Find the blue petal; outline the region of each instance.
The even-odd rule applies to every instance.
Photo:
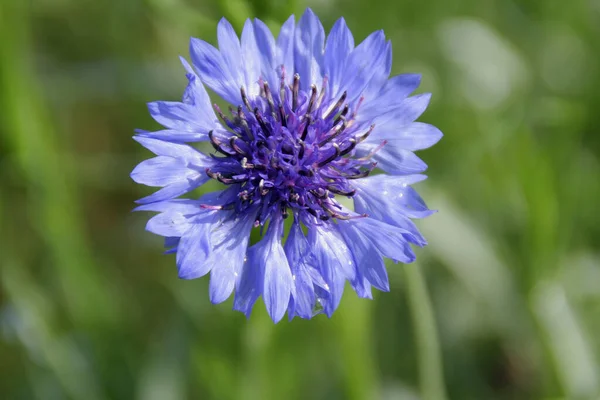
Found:
[[[346,60],[348,56],[354,48],[354,40],[351,32],[346,25],[344,17],[337,20],[327,38],[323,61],[325,72],[329,80],[329,86],[330,98],[337,100],[340,94],[340,90],[344,77],[344,70],[346,66]]]
[[[150,195],[135,201],[139,204],[144,204],[172,199],[181,195],[189,192],[200,186],[208,180],[206,174],[202,174],[195,179],[188,180],[188,179],[178,181],[167,186]]]
[[[363,42],[356,47],[348,57],[344,74],[345,79],[342,90],[346,90],[348,94],[347,101],[350,102],[360,96],[373,77],[379,72],[385,71],[387,67],[386,60],[386,52],[388,48],[383,31],[377,31],[368,36]],[[332,101],[337,101],[337,99],[332,99]]]
[[[315,264],[314,256],[311,252],[307,238],[303,234],[298,222],[295,222],[292,226],[284,248],[292,272],[295,291],[290,302],[290,307],[288,313],[291,319],[296,314],[302,318],[310,319],[315,305],[315,296],[312,279],[309,270],[309,263]]]
[[[322,70],[321,72],[323,54],[325,33],[321,22],[311,9],[307,9],[301,18],[296,29],[295,36],[294,58],[295,70],[300,76],[300,88],[306,92],[310,90],[311,84],[320,85],[322,78]]]
[[[247,260],[242,267],[238,282],[235,288],[235,293],[233,309],[244,313],[248,319],[256,301],[263,291],[264,279],[264,265],[258,262],[258,258],[256,245],[249,248],[247,254]]]
[[[162,187],[181,181],[181,180],[194,179],[200,176],[200,173],[196,170],[189,169],[184,161],[179,159],[163,156],[159,156],[144,161],[137,165],[130,175],[135,182],[149,186]]]
[[[355,181],[354,186],[357,191],[355,198],[355,207],[358,206],[356,212],[361,213],[366,212],[371,216],[384,222],[395,225],[408,230],[416,234],[420,243],[425,244],[424,240],[417,231],[416,228],[412,229],[412,225],[406,226],[402,218],[424,218],[434,213],[434,210],[429,210],[425,203],[415,190],[408,185],[415,183],[426,178],[424,175],[414,175],[403,177],[381,175],[377,175]]]
[[[238,93],[243,83],[242,71],[243,69],[241,55],[241,48],[239,39],[232,25],[223,17],[218,24],[217,31],[217,35],[219,50],[221,54],[223,62],[226,67],[226,70],[233,81],[237,86]]]
[[[402,74],[393,77],[386,81],[384,85],[375,93],[368,97],[360,109],[360,117],[366,120],[370,120],[380,115],[391,107],[397,107],[399,103],[410,95],[413,91],[417,89],[421,81],[421,74]]]
[[[216,127],[217,120],[207,112],[199,112],[196,105],[189,104],[178,102],[159,101],[147,103],[148,108],[151,116],[159,123],[165,127],[176,131],[191,132],[198,134],[199,136]],[[209,105],[201,105],[203,110],[213,110]],[[189,99],[192,94],[189,90],[186,93],[186,99]]]
[[[383,259],[371,242],[364,236],[360,230],[356,229],[356,224],[341,222],[339,228],[348,243],[353,243],[351,248],[355,262],[358,267],[360,279],[355,282],[351,282],[358,295],[362,297],[371,298],[370,293],[370,289],[364,280],[371,284],[379,290],[384,291],[389,291],[389,282]]]
[[[254,27],[250,19],[245,22],[241,37],[241,51],[245,81],[245,89],[249,97],[257,97],[260,93],[259,79],[261,76],[261,72],[262,62],[260,53],[257,45],[254,31]]]
[[[201,202],[197,200],[187,199],[175,199],[171,200],[141,205],[136,207],[133,211],[148,211],[163,212],[167,211],[176,210],[183,214],[193,214],[195,210],[197,212],[200,208]]]
[[[356,273],[352,256],[344,240],[332,229],[327,231],[321,227],[309,228],[309,233],[308,237],[310,245],[315,255],[322,276],[327,284],[326,289],[328,293],[324,308],[325,313],[329,316],[331,316],[340,303],[343,294],[345,279],[354,279]]]
[[[360,112],[357,115],[357,121],[369,124],[375,123],[376,127],[373,133],[374,138],[378,137],[378,131],[384,131],[397,130],[398,128],[407,126],[421,116],[426,109],[430,101],[431,97],[431,93],[424,93],[406,98],[400,102],[393,102],[379,107],[377,115]]]
[[[373,134],[374,138],[369,137],[366,143],[370,143],[383,139],[387,139],[388,145],[397,148],[401,148],[412,151],[420,150],[428,148],[437,143],[443,136],[442,132],[434,126],[429,124],[419,122],[415,122],[404,127],[394,127],[389,124],[380,129],[375,129]],[[385,129],[388,125],[392,129]]]
[[[143,146],[157,155],[183,159],[190,163],[194,163],[200,166],[212,165],[212,159],[192,147],[188,145],[177,143],[141,136],[134,136],[133,139],[143,145]]]
[[[176,260],[179,272],[179,277],[183,279],[193,279],[201,277],[205,275],[212,269],[213,265],[210,261],[209,257],[211,252],[211,247],[210,234],[213,227],[213,220],[212,216],[215,212],[207,212],[208,216],[201,221],[197,221],[182,237],[178,245]]]
[[[279,87],[279,77],[276,72],[278,67],[276,59],[276,52],[277,52],[275,40],[269,28],[259,19],[254,19],[254,30],[256,43],[261,66],[261,75],[273,89],[272,94],[276,102],[279,100],[279,90],[275,90]]]
[[[260,242],[253,246],[252,257],[249,261],[255,265],[256,271],[264,271],[264,276],[263,297],[269,315],[275,323],[279,322],[283,317],[288,306],[292,288],[292,275],[285,252],[281,244],[281,234],[283,226],[283,221],[272,220],[267,233]]]
[[[370,241],[380,254],[395,261],[399,261],[405,263],[413,262],[416,258],[406,238],[413,238],[412,234],[405,230],[371,218],[360,218],[347,222],[356,225],[355,229],[360,230],[366,239]]]
[[[230,217],[222,222],[215,228],[211,234],[211,241],[213,245],[213,249],[208,262],[212,264],[211,276],[209,289],[210,299],[212,303],[219,303],[225,301],[231,294],[237,279],[243,266],[251,230],[255,217],[252,212],[248,212],[241,217],[234,219]]]
[[[412,152],[396,145],[394,142],[388,142],[381,148],[377,150],[379,146],[374,143],[368,143],[364,142],[356,150],[356,156],[366,156],[377,149],[375,154],[371,156],[372,160],[377,162],[377,167],[390,174],[397,175],[403,175],[420,173],[427,169],[427,165],[417,156]]]
[[[276,57],[277,63],[276,67],[283,67],[285,74],[285,80],[287,84],[291,83],[294,72],[294,48],[295,26],[295,18],[293,14],[282,26],[277,40],[277,50]]]
[[[160,236],[169,237],[182,237],[189,229],[191,227],[190,220],[180,213],[174,212],[163,212],[151,218],[146,225],[146,230]]]
[[[193,65],[197,70],[202,81],[210,88],[226,101],[232,104],[239,104],[241,101],[240,88],[240,82],[235,79],[238,71],[231,71],[225,62],[220,52],[211,45],[201,39],[192,38],[190,42],[190,53]]]

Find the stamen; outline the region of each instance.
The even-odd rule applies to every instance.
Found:
[[[282,103],[280,103],[278,107],[280,116],[281,124],[283,127],[287,127],[287,116],[286,118],[284,107]]]
[[[240,90],[242,100],[248,111],[251,111],[252,109],[249,102],[248,98],[245,91],[244,87],[241,87]]]
[[[323,146],[338,136],[343,132],[347,125],[345,117],[341,116],[340,118],[341,118],[342,123],[334,126],[327,134],[331,133],[331,135],[330,135],[320,142],[319,142],[318,146],[321,147]]]
[[[254,136],[245,117],[245,115],[243,114],[241,106],[239,106],[238,109],[238,120],[240,125],[241,125],[249,139],[252,141],[254,140]]]
[[[320,188],[317,189],[309,191],[315,196],[320,199],[324,199],[328,198],[328,194],[329,194],[327,190]]]
[[[217,139],[214,137],[213,130],[212,130],[208,132],[209,139],[211,143],[211,144],[216,151],[222,154],[227,156],[231,156],[232,154],[224,150],[221,146],[222,143]]]
[[[231,137],[230,140],[230,147],[237,153],[243,156],[245,156],[248,154],[236,144],[236,139],[239,139],[236,137]]]
[[[345,191],[341,190],[338,189],[332,186],[328,186],[327,189],[333,193],[336,194],[344,196],[351,197],[355,195],[356,191],[356,190]]]
[[[308,134],[308,128],[309,126],[312,122],[312,117],[308,115],[306,117],[306,123],[301,136],[300,140],[304,141],[306,138]]]
[[[335,151],[332,155],[321,161],[317,164],[318,167],[322,167],[338,158],[340,154],[340,150],[339,146],[335,143],[332,144],[332,145]]]
[[[213,104],[213,106],[217,114],[220,118],[229,128],[234,129],[236,126],[229,118],[225,116],[220,108],[217,104]]]
[[[347,114],[349,110],[349,106],[346,104],[343,109],[342,111],[334,121],[333,125],[334,124],[335,125]]]
[[[345,149],[341,151],[340,156],[344,156],[349,153],[356,147],[357,143],[357,142],[354,138],[350,138],[348,141],[350,142],[350,145]]]
[[[269,188],[265,188],[264,183],[264,179],[261,179],[258,186],[260,194],[263,196],[264,196],[269,192]]]
[[[347,92],[345,90],[342,95],[338,101],[327,109],[324,113],[323,115],[323,119],[326,119],[343,104],[347,96]]]
[[[356,175],[350,175],[344,177],[347,179],[360,179],[366,177],[370,174],[377,164],[378,163],[373,163],[371,166],[371,168],[367,170],[360,173],[354,174]]]
[[[298,143],[300,145],[300,149],[298,155],[298,159],[300,159],[300,161],[303,157],[305,152],[305,142],[301,140],[299,140]]]
[[[281,210],[283,219],[287,219],[289,215],[287,210],[287,206],[282,201],[281,206]]]
[[[293,78],[292,93],[292,111],[295,112],[298,106],[298,93],[299,89],[300,77],[298,73],[296,73]]]
[[[312,84],[311,87],[311,95],[307,108],[306,115],[311,114],[313,106],[314,106],[316,98],[317,92],[317,90],[316,85]]]
[[[246,178],[240,178],[236,179],[223,177],[219,172],[215,173],[210,170],[211,169],[206,169],[206,174],[211,178],[217,180],[222,183],[229,185],[230,184],[241,183],[246,181]]]
[[[274,119],[277,119],[277,116],[275,112],[275,106],[273,98],[269,87],[268,82],[264,82],[264,85],[263,85],[265,93],[265,96],[269,105],[272,115]]]
[[[258,108],[254,108],[253,112],[263,132],[267,137],[270,136],[270,132],[261,114],[260,113]]]
[[[324,76],[323,78],[321,91],[319,94],[319,96],[317,102],[317,108],[320,108],[323,100],[326,88],[328,81],[328,76]]]
[[[371,134],[375,127],[375,124],[372,124],[367,132],[361,136],[357,139],[357,144],[362,142],[363,141],[367,138],[368,138],[370,134]]]
[[[378,146],[374,149],[367,155],[363,157],[362,157],[358,160],[364,161],[368,160],[386,145],[388,142],[387,140],[383,140],[380,144],[379,146]]]

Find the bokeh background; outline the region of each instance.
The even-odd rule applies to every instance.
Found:
[[[324,1],[228,0],[0,0],[0,399],[329,399],[599,399],[600,388],[600,134],[600,2],[596,0],[402,0],[328,0]],[[328,30],[337,18],[344,15],[358,42],[381,27],[393,42],[394,73],[422,72],[422,91],[434,92],[431,106],[421,119],[439,126],[446,135],[438,145],[419,154],[430,166],[428,180],[417,187],[438,214],[418,223],[430,241],[414,265],[390,265],[391,293],[377,293],[374,301],[360,300],[348,290],[336,315],[273,325],[259,302],[250,320],[231,310],[231,301],[215,307],[208,302],[207,279],[179,281],[172,256],[162,255],[162,240],[143,230],[148,216],[131,212],[134,200],[151,192],[129,180],[129,171],[149,154],[131,139],[133,128],[156,129],[144,105],[151,100],[178,100],[186,83],[177,55],[186,55],[190,35],[215,42],[217,20],[225,15],[239,30],[247,16],[265,19],[275,32],[290,13],[300,14],[311,5]]]

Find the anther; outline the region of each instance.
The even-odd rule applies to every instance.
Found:
[[[208,170],[207,168],[206,173],[210,178],[215,179],[220,182],[227,185],[232,184],[245,182],[246,180],[245,178],[241,179],[236,179],[223,177],[219,172],[216,173],[212,172],[209,168]]]
[[[238,193],[238,197],[244,201],[247,201],[249,198],[249,192],[246,190],[244,190]]]
[[[268,82],[264,82],[264,85],[263,85],[265,93],[265,96],[269,105],[272,115],[274,119],[278,119],[277,118],[275,111],[275,106]]]
[[[285,113],[283,104],[281,102],[278,106],[279,113],[281,122],[281,124],[283,127],[287,127],[287,121]]]
[[[344,196],[351,197],[355,195],[356,191],[356,190],[345,191],[341,190],[338,189],[332,186],[328,186],[327,189],[331,192],[335,194]]]
[[[370,174],[372,170],[370,169],[357,174],[348,176],[345,176],[346,179],[360,179],[366,177]]]
[[[315,196],[320,199],[324,199],[328,198],[328,194],[329,194],[327,190],[320,188],[317,189],[309,191]]]
[[[298,153],[298,159],[300,159],[300,161],[303,157],[305,152],[305,142],[301,140],[299,140],[298,143],[300,147],[300,149]]]
[[[306,112],[306,116],[307,115],[311,113],[314,106],[317,94],[317,88],[315,84],[312,84],[311,87],[311,97],[310,97]]]
[[[213,104],[213,106],[221,120],[228,126],[232,129],[234,129],[236,126],[229,118],[225,116],[220,108],[217,104]]]
[[[366,139],[367,139],[374,129],[375,128],[375,124],[372,124],[367,132],[361,136],[356,139],[357,140],[357,144],[360,143]]]
[[[346,99],[347,95],[347,91],[344,91],[338,101],[327,109],[323,115],[323,119],[327,118],[338,109],[339,109]]]
[[[253,110],[252,109],[250,105],[249,101],[244,88],[242,86],[240,89],[242,100],[244,104],[249,111]]]
[[[240,124],[244,130],[246,134],[250,140],[254,140],[254,136],[245,118],[240,118],[239,120]]]
[[[298,95],[299,89],[300,77],[298,73],[296,73],[293,78],[292,91],[292,111],[295,112],[297,108],[298,104]]]
[[[323,146],[338,136],[343,132],[347,125],[347,123],[345,117],[341,116],[340,119],[343,123],[336,125],[332,128],[328,134],[331,133],[330,135],[320,142],[319,142],[318,146],[321,147]]]
[[[321,161],[317,164],[318,167],[322,167],[338,158],[340,154],[340,150],[339,146],[335,143],[332,144],[332,145],[335,151],[332,155]]]
[[[261,114],[260,113],[258,108],[254,108],[253,113],[255,117],[262,129],[265,136],[269,136],[270,132]]]
[[[308,134],[308,130],[309,126],[312,122],[312,117],[309,115],[306,116],[306,121],[305,126],[301,135],[301,136],[300,140],[304,141],[306,138]]]
[[[287,219],[289,215],[287,210],[287,206],[283,203],[281,203],[281,210],[283,219]]]
[[[356,147],[357,143],[357,141],[353,138],[351,138],[348,140],[350,144],[349,143],[348,147],[341,151],[340,156],[343,156],[349,153]]]
[[[237,137],[231,137],[230,140],[230,147],[237,153],[243,156],[247,155],[245,154],[247,153],[236,144]]]
[[[349,110],[349,106],[346,104],[342,110],[342,111],[336,119],[335,119],[333,124],[335,125],[347,114]]]
[[[264,179],[261,179],[259,183],[259,191],[262,196],[265,196],[269,191],[269,189],[264,187]]]
[[[317,102],[317,108],[319,108],[321,106],[324,96],[326,88],[328,81],[328,77],[326,76],[324,76],[322,82],[322,86]]]
[[[224,150],[221,146],[222,143],[217,139],[214,137],[213,130],[212,130],[208,132],[209,139],[211,143],[211,144],[216,151],[222,154],[227,156],[231,156],[232,154]]]

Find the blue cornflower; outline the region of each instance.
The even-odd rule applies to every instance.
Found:
[[[347,280],[360,297],[371,298],[371,287],[388,292],[389,284],[383,257],[407,264],[415,259],[411,244],[422,246],[427,243],[410,219],[426,217],[432,213],[410,185],[424,179],[425,164],[412,152],[434,145],[443,135],[436,127],[415,121],[425,110],[431,95],[423,94],[408,97],[420,84],[420,75],[404,74],[389,78],[392,58],[391,45],[381,30],[372,34],[357,46],[343,18],[338,20],[327,37],[319,20],[309,8],[297,24],[292,16],[284,24],[276,40],[261,20],[246,21],[240,41],[230,23],[223,18],[218,25],[218,49],[199,39],[190,39],[191,65],[182,58],[189,82],[181,102],[150,102],[150,115],[166,129],[155,132],[139,131],[134,138],[157,156],[138,165],[130,175],[136,182],[162,189],[140,200],[138,209],[159,212],[148,221],[147,230],[165,237],[165,243],[175,255],[180,278],[195,279],[210,273],[210,298],[213,303],[223,302],[235,291],[234,308],[248,315],[261,294],[271,317],[277,323],[283,316],[309,318],[321,310],[329,316],[337,309]],[[176,198],[212,179],[224,184],[224,189],[195,199]],[[231,105],[228,116],[210,102],[204,84]],[[185,143],[208,142],[214,150],[208,155]],[[260,228],[261,240],[249,247],[251,229]],[[285,241],[284,219],[291,220]],[[371,174],[376,167],[386,174]]]

